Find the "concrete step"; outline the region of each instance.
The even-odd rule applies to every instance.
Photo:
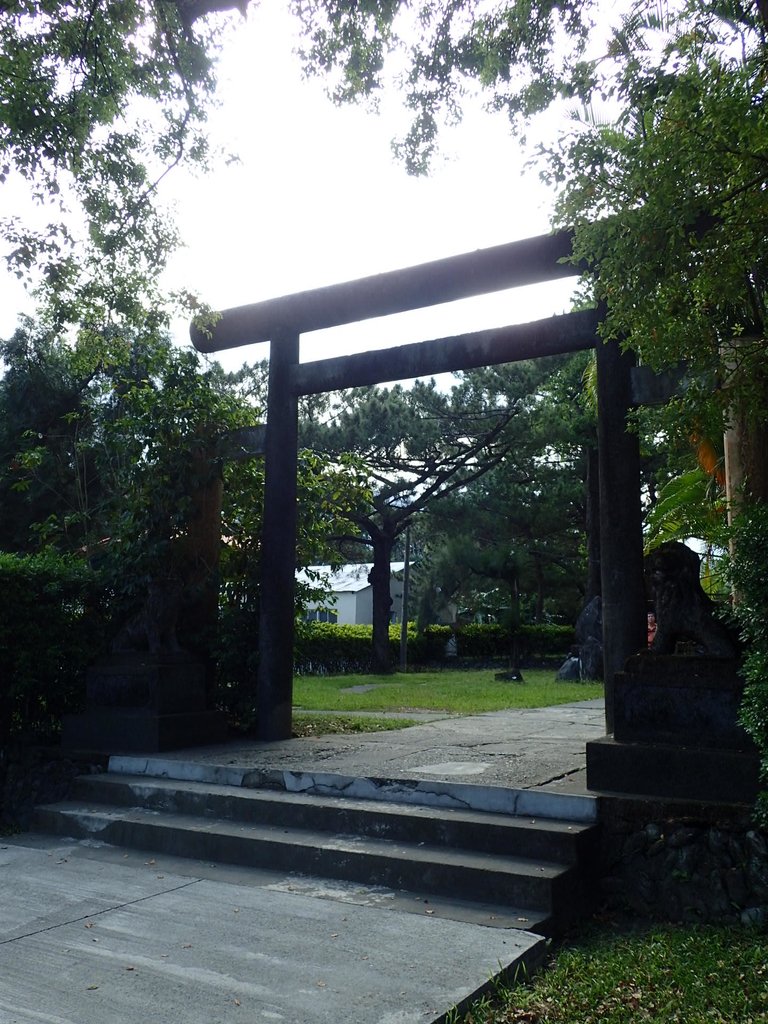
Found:
[[[368,881],[405,890],[419,889],[440,894],[461,894],[468,899],[550,910],[556,884],[568,884],[569,869],[553,863],[437,847],[276,826],[252,825],[179,814],[167,815],[138,808],[104,808],[97,810],[76,802],[64,802],[59,805],[39,808],[37,819],[42,831],[79,838],[95,839],[115,845],[188,856],[244,866],[290,868],[301,873],[340,878],[350,881]]]
[[[544,859],[564,864],[574,864],[591,855],[595,829],[582,823],[526,816],[511,816],[478,811],[445,810],[440,808],[306,794],[132,776],[103,774],[83,776],[77,780],[70,797],[81,802],[143,808],[175,814],[197,815],[247,823],[289,827],[414,843],[471,849],[480,852]]]
[[[441,915],[466,921],[468,913],[497,908],[506,925],[554,935],[583,912],[589,896],[588,876],[596,829],[591,825],[548,818],[539,819],[491,812],[320,795],[160,778],[108,774],[85,776],[77,780],[70,800],[37,808],[34,823],[36,831],[119,847],[262,871],[267,870],[391,889],[396,892],[439,901]]]

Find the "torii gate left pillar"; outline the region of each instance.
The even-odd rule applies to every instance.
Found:
[[[281,740],[291,735],[296,552],[298,443],[298,396],[295,385],[295,372],[299,362],[300,338],[298,332],[283,330],[274,334],[270,342],[269,389],[265,443],[265,485],[261,561],[261,576],[267,585],[261,587],[259,658],[257,685],[258,732],[260,740]]]

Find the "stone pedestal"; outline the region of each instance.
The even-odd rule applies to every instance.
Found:
[[[222,742],[226,739],[226,719],[224,713],[206,710],[204,668],[185,654],[150,654],[134,652],[114,655],[89,669],[86,682],[87,710],[82,714],[64,716],[62,731],[62,747],[111,753],[132,752],[152,752]]]
[[[587,786],[592,790],[690,800],[709,800],[731,803],[753,803],[759,790],[759,755],[749,736],[737,722],[743,687],[735,660],[642,654],[629,659],[623,672],[615,673],[614,736],[587,743]]]

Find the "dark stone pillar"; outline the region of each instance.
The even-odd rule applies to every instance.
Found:
[[[293,372],[299,361],[299,334],[286,331],[273,337],[270,348],[269,391],[265,445],[265,484],[261,563],[261,607],[257,693],[258,735],[261,740],[273,741],[291,738],[292,705],[297,498],[298,400],[293,381]]]
[[[585,480],[586,502],[587,566],[588,567],[585,606],[595,597],[601,595],[600,532],[599,467],[598,451],[596,446],[589,445],[585,450],[586,466]]]
[[[642,518],[640,496],[639,442],[636,435],[627,431],[627,414],[631,406],[630,370],[634,363],[634,354],[622,351],[616,341],[596,345],[598,392],[598,422],[602,603],[606,716],[606,731],[612,734],[614,727],[614,674],[622,670],[627,658],[645,648],[647,623],[643,570]]]

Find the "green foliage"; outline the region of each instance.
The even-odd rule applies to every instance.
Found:
[[[768,787],[768,570],[766,566],[765,551],[768,544],[768,505],[758,504],[745,509],[737,518],[734,525],[734,552],[730,567],[730,577],[738,597],[735,607],[736,618],[747,646],[747,652],[744,662],[745,691],[741,712],[742,723],[752,736],[761,754],[763,783]],[[762,793],[758,805],[763,824],[768,823],[768,791]]]
[[[302,53],[307,71],[328,77],[332,95],[337,102],[374,98],[387,81],[387,56],[398,54],[393,63],[400,65],[403,55],[409,64],[399,83],[405,90],[405,104],[412,113],[412,127],[396,148],[411,173],[424,173],[434,153],[440,123],[460,117],[461,99],[477,83],[490,92],[492,105],[515,120],[546,108],[560,93],[584,95],[591,80],[590,69],[579,61],[598,4],[522,0],[479,7],[471,0],[423,4],[414,9],[406,0],[392,0],[377,4],[340,4],[332,0],[304,0],[293,4],[304,23],[308,44]]]
[[[222,24],[205,27],[192,21],[209,10],[226,9],[226,3],[153,2],[136,0],[120,4],[25,0],[0,5],[0,182],[20,177],[49,218],[41,229],[11,216],[0,223],[0,235],[8,243],[7,259],[11,270],[28,283],[42,286],[55,324],[138,323],[147,304],[159,305],[158,277],[177,242],[174,230],[157,201],[157,185],[171,168],[184,162],[205,166],[208,148],[203,128],[215,85],[213,65]]]
[[[408,634],[407,647],[407,658],[409,665],[432,665],[443,662],[446,658],[446,648],[455,630],[450,626],[446,625],[429,625],[422,629]]]
[[[523,624],[519,629],[518,634],[523,642],[524,656],[536,660],[548,658],[559,658],[564,657],[575,642],[575,631],[573,626],[552,624],[535,624]]]
[[[372,630],[371,625],[343,625],[313,622],[300,625],[295,642],[295,670],[299,675],[312,674],[335,674],[370,671],[372,658],[371,646]],[[399,649],[399,627],[390,629],[389,648],[392,666],[396,665]]]
[[[509,629],[499,624],[480,624],[470,623],[461,626],[456,632],[457,646],[457,656],[476,659],[489,658],[496,658],[509,656],[511,648],[511,637]]]
[[[210,697],[238,722],[253,716],[257,671],[263,459],[235,460],[227,444],[233,430],[258,422],[259,412],[252,402],[253,383],[247,372],[228,378],[217,364],[203,365],[196,353],[178,349],[162,336],[89,335],[72,344],[43,330],[17,333],[2,349],[7,367],[0,389],[0,549],[34,553],[43,545],[87,559],[109,582],[108,610],[116,630],[131,608],[143,600],[149,579],[173,577],[186,585],[179,640],[209,665]],[[344,512],[361,501],[359,475],[343,461],[330,464],[306,451],[299,460],[299,561],[313,562],[330,532],[349,529]],[[220,535],[227,539],[218,565]],[[222,587],[217,623],[216,588]],[[44,624],[34,619],[32,628],[44,631]]]
[[[671,479],[662,487],[653,506],[649,509],[646,518],[645,551],[649,552],[667,541],[683,541],[693,538],[709,541],[722,540],[724,525],[725,506],[721,496],[713,493],[712,478],[701,469],[694,469]]]
[[[507,434],[513,439],[507,455],[485,474],[429,510],[416,575],[416,589],[420,596],[419,621],[425,623],[438,615],[447,602],[456,605],[462,615],[490,614],[512,627],[518,621],[575,620],[582,602],[585,573],[584,545],[585,519],[585,451],[595,443],[593,418],[580,404],[584,359],[582,355],[484,369],[465,375],[464,388],[486,395],[489,406],[496,402],[518,410]]]
[[[573,627],[550,624],[523,624],[515,629],[514,635],[520,643],[520,656],[536,660],[564,656],[575,639]],[[468,658],[509,657],[511,650],[512,635],[507,627],[497,624],[464,624],[456,630],[458,656]]]
[[[344,625],[313,622],[299,625],[295,648],[295,666],[298,675],[338,675],[346,673],[364,673],[371,670],[370,640],[372,627],[368,625]],[[510,631],[503,626],[496,624],[465,624],[457,627],[433,625],[418,632],[409,624],[407,643],[407,656],[409,667],[442,664],[450,665],[452,658],[447,649],[452,636],[456,641],[455,652],[458,657],[473,661],[496,660],[509,657],[511,648]],[[574,641],[574,632],[570,626],[538,625],[522,625],[518,632],[525,656],[534,660],[563,656]],[[400,625],[389,627],[389,649],[392,666],[398,663],[400,646]]]
[[[0,744],[12,737],[19,739],[49,740],[58,734],[62,713],[81,711],[85,693],[85,667],[104,650],[109,625],[104,613],[105,594],[102,582],[82,559],[47,551],[36,555],[20,556],[0,553],[0,718]]]
[[[465,1024],[534,1024],[581,1024],[597,1020],[611,1024],[671,1024],[752,1024],[764,1018],[768,1001],[768,975],[765,962],[765,935],[752,931],[715,927],[671,927],[621,933],[612,927],[592,928],[588,935],[576,936],[554,954],[550,963],[530,984],[513,986],[483,1006],[478,1004],[459,1019]]]
[[[483,477],[504,458],[512,461],[519,451],[529,451],[525,431],[536,382],[546,371],[526,362],[509,373],[503,394],[491,372],[468,374],[446,394],[438,390],[434,381],[415,381],[412,388],[363,388],[331,397],[322,420],[308,419],[302,423],[302,441],[316,451],[335,458],[351,454],[368,475],[369,487],[356,508],[350,508],[347,516],[355,528],[338,536],[341,547],[364,545],[372,549],[373,628],[374,666],[384,672],[390,663],[386,634],[390,611],[390,564],[395,543],[420,511],[431,508]]]
[[[575,255],[597,270],[588,293],[607,304],[602,336],[620,339],[656,370],[686,364],[687,389],[677,408],[678,419],[688,434],[698,433],[703,423],[743,421],[754,446],[757,427],[765,429],[768,394],[765,367],[767,197],[764,153],[768,147],[768,119],[764,97],[766,15],[741,5],[681,4],[660,17],[653,3],[636,3],[613,36],[613,62],[596,62],[596,87],[609,101],[609,124],[582,119],[554,146],[547,147],[550,182],[560,188],[557,221],[576,225]],[[765,485],[763,481],[751,480],[760,494]]]

